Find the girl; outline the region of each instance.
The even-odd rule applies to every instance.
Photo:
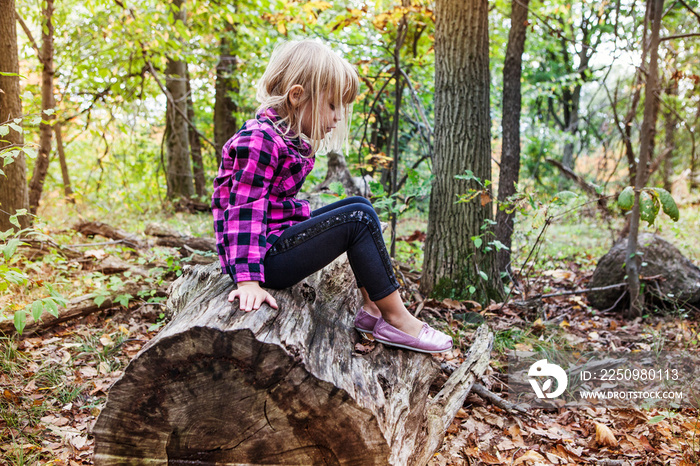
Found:
[[[287,288],[327,265],[345,251],[365,303],[354,320],[357,330],[373,333],[375,339],[385,344],[430,353],[448,351],[452,346],[452,339],[415,318],[404,306],[382,236],[379,220],[369,201],[359,197],[348,198],[311,212],[307,201],[295,198],[314,163],[314,154],[321,145],[338,148],[346,138],[352,105],[357,95],[359,84],[357,75],[353,68],[327,46],[315,41],[287,42],[275,49],[265,72],[258,84],[257,95],[260,106],[255,119],[247,121],[238,133],[224,145],[220,168],[215,183],[212,203],[218,252],[224,273],[228,273],[238,286],[228,297],[229,302],[239,299],[241,311],[257,310],[264,302],[277,309],[276,300],[260,285],[274,289]]]

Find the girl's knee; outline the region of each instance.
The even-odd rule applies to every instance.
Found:
[[[352,196],[347,198],[346,199],[347,202],[353,204],[363,204],[372,207],[372,203],[367,198],[360,196]]]
[[[359,203],[354,206],[354,210],[361,213],[365,214],[364,216],[377,226],[380,227],[380,221],[378,216],[371,203],[368,200],[367,203]]]

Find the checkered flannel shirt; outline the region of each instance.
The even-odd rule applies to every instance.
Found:
[[[223,147],[221,164],[214,185],[212,204],[217,249],[223,272],[229,274],[235,282],[254,280],[264,282],[265,276],[263,262],[267,252],[279,237],[284,229],[310,217],[310,209],[307,201],[295,199],[306,177],[315,164],[309,144],[298,139],[284,138],[271,123],[279,119],[279,115],[271,108],[258,114],[256,119],[250,120]]]

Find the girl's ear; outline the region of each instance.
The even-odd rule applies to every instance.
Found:
[[[288,98],[293,107],[297,107],[300,104],[304,91],[303,87],[298,84],[291,87],[288,94]]]

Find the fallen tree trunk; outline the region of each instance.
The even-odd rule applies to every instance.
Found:
[[[133,284],[127,284],[126,287],[106,297],[97,304],[94,300],[95,295],[87,295],[72,299],[67,304],[66,308],[61,308],[58,315],[54,316],[45,312],[38,321],[34,320],[32,316],[28,314],[26,324],[23,331],[24,336],[38,333],[65,322],[87,316],[96,312],[124,306],[117,301],[118,296],[129,294],[136,297],[140,291],[149,291]],[[0,334],[11,334],[16,332],[13,320],[7,320],[0,323]],[[151,293],[150,297],[165,297],[166,295],[164,288],[158,288]]]
[[[347,261],[342,259],[287,290],[273,292],[280,310],[265,306],[249,314],[236,309],[225,299],[233,287],[229,278],[220,274],[218,264],[190,269],[172,286],[169,304],[174,316],[169,324],[139,353],[110,391],[107,402],[95,426],[95,464],[324,464],[393,465],[426,464],[441,444],[444,434],[477,378],[481,376],[488,365],[493,336],[486,326],[480,327],[465,361],[433,399],[428,392],[440,369],[432,356],[378,345],[370,353],[360,355],[353,350],[360,337],[352,326],[359,299]]]

